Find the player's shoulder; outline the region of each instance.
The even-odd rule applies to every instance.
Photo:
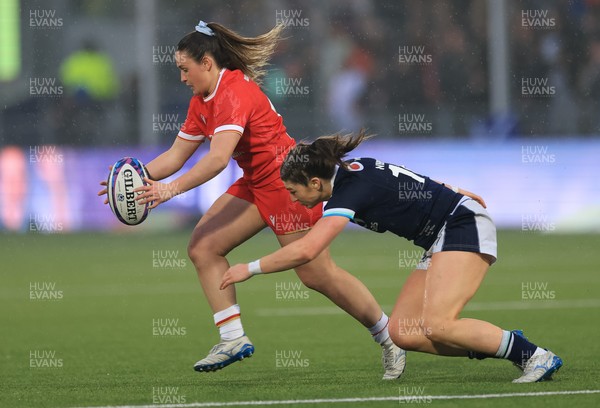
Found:
[[[366,157],[358,157],[344,161],[346,165],[338,180],[347,182],[350,181],[352,185],[364,184],[366,188],[370,189],[374,185],[384,185],[390,183],[390,179],[394,179],[392,172],[386,171],[389,164],[374,158]]]
[[[260,95],[262,92],[256,83],[252,80],[240,70],[225,70],[218,90],[215,99],[219,100],[221,99],[230,101],[235,100],[239,102],[244,101],[251,101],[256,99],[257,95]]]
[[[345,169],[347,172],[360,174],[361,173],[369,172],[377,167],[381,162],[373,158],[356,157],[351,159],[345,160],[346,167]]]
[[[346,185],[350,183],[354,184],[359,181],[368,178],[368,174],[373,167],[372,159],[366,158],[353,158],[344,161],[345,166],[340,166],[335,177],[335,182],[341,185],[342,184]]]
[[[226,89],[238,89],[249,90],[260,89],[256,83],[240,70],[231,70],[225,69],[224,74],[223,72],[222,82]]]

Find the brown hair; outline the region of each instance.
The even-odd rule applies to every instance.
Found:
[[[266,72],[265,68],[278,42],[281,38],[281,33],[285,26],[281,24],[277,25],[267,33],[254,37],[244,37],[218,23],[208,23],[207,26],[214,32],[214,36],[207,35],[196,31],[190,32],[181,39],[177,46],[177,51],[185,52],[198,63],[207,52],[213,56],[220,67],[232,70],[238,69],[259,85]]]
[[[284,161],[280,170],[280,175],[282,180],[307,186],[309,181],[312,177],[316,177],[324,179],[331,179],[334,174],[336,165],[347,169],[347,166],[343,159],[349,152],[353,150],[364,141],[374,136],[367,134],[365,130],[361,129],[358,135],[350,134],[342,135],[338,133],[333,135],[321,136],[311,143],[300,143],[289,152]]]

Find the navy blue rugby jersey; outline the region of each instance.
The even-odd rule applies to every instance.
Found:
[[[348,217],[352,222],[379,233],[388,231],[412,241],[425,250],[432,246],[449,213],[455,208],[462,196],[425,176],[413,172],[403,167],[370,158],[358,158],[347,161],[349,169],[338,168],[334,181],[332,196],[324,208],[323,217],[336,215]]]

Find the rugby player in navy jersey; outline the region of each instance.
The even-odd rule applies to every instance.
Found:
[[[528,383],[549,379],[562,365],[562,360],[553,353],[530,342],[520,330],[507,331],[485,321],[459,317],[460,312],[478,289],[490,265],[496,261],[496,229],[482,198],[470,192],[438,182],[400,166],[365,157],[343,162],[344,157],[368,137],[362,130],[358,135],[320,137],[311,144],[300,144],[290,151],[281,168],[281,178],[294,200],[309,208],[327,200],[323,216],[304,237],[270,254],[248,264],[239,264],[230,268],[223,277],[221,289],[246,280],[256,274],[283,271],[307,263],[319,255],[350,222],[381,233],[388,231],[412,241],[426,250],[423,257],[402,288],[389,321],[389,333],[395,344],[403,349],[447,356],[460,356],[481,359],[488,357],[509,359],[523,372],[513,383]]]

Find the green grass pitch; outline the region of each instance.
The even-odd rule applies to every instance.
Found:
[[[0,306],[1,310],[0,407],[73,407],[176,404],[203,402],[290,400],[387,397],[386,401],[324,402],[317,406],[354,407],[399,406],[398,396],[505,394],[599,389],[600,326],[600,235],[544,235],[502,230],[499,234],[499,262],[491,268],[483,284],[463,316],[485,319],[507,329],[522,328],[530,339],[562,356],[565,364],[552,382],[518,385],[510,383],[519,374],[509,362],[496,360],[477,361],[409,353],[405,373],[399,381],[383,382],[380,350],[362,326],[338,310],[324,297],[303,287],[292,272],[256,277],[238,286],[238,300],[241,306],[244,328],[256,346],[255,356],[215,373],[195,373],[191,367],[219,340],[211,314],[185,250],[189,232],[168,234],[0,235]],[[336,262],[360,278],[369,288],[388,313],[417,255],[417,247],[392,235],[350,231],[343,234],[331,248]],[[483,406],[600,407],[600,394],[472,399],[429,400],[435,406],[478,407]],[[266,231],[230,254],[230,262],[250,261],[276,248],[275,236]],[[417,405],[429,402],[424,396]]]

